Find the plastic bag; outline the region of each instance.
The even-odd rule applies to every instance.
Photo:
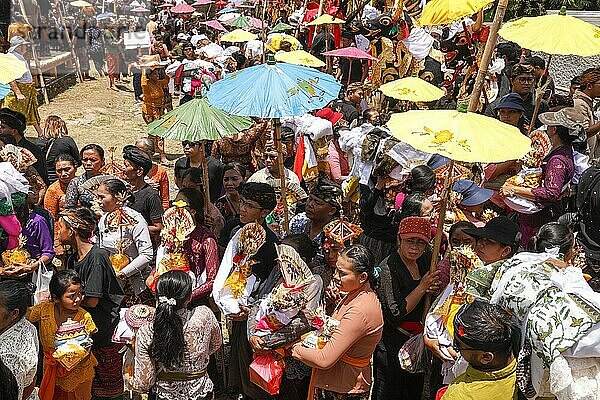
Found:
[[[49,284],[51,279],[53,275],[53,271],[47,268],[44,263],[40,263],[39,268],[33,273],[32,280],[36,286],[34,296],[34,304],[36,305],[42,302],[50,299]]]
[[[250,365],[249,370],[250,381],[271,395],[275,395],[279,393],[280,385],[283,374],[283,370],[282,361],[276,360],[272,353],[266,353],[264,354],[256,355],[253,361]]]
[[[406,341],[399,351],[398,356],[401,367],[410,373],[420,373],[426,371],[429,360],[429,351],[424,344],[423,334],[422,333],[413,336]]]

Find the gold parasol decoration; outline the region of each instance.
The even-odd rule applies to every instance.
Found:
[[[103,174],[121,177],[124,171],[124,166],[118,163],[115,159],[115,153],[118,147],[115,146],[107,148],[110,155],[110,162],[103,167],[102,166],[101,173]]]
[[[331,239],[338,243],[342,248],[345,247],[345,243],[350,242],[359,237],[363,230],[363,229],[356,225],[348,221],[344,217],[342,213],[340,218],[329,223],[322,229],[326,237]]]

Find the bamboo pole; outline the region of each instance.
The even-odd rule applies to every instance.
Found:
[[[28,35],[31,42],[32,55],[35,63],[35,67],[38,78],[40,82],[40,87],[41,87],[45,103],[49,103],[49,100],[45,83],[41,69],[41,64],[40,64],[36,49],[31,36],[31,32]],[[26,23],[33,27],[33,25],[29,22],[24,5],[23,0],[19,0],[19,5],[24,19]]]
[[[79,61],[75,52],[73,43],[68,33],[68,32],[61,5],[57,1],[56,5],[58,12],[60,21],[61,19],[61,24],[66,34],[67,42],[69,46],[71,51],[71,55],[74,61],[76,72],[80,82],[84,81],[80,66]]]
[[[508,0],[500,0],[497,7],[495,15],[486,44],[478,72],[468,108],[468,111],[473,112],[478,108],[481,94],[491,58],[498,38],[498,31],[503,20],[507,8]]]
[[[202,167],[202,174],[204,194],[204,208],[205,216],[210,216],[210,192],[208,172],[208,168],[207,161],[205,153],[205,143],[200,141],[200,155]]]
[[[277,148],[278,156],[278,166],[281,184],[280,188],[281,198],[283,209],[284,217],[283,224],[284,222],[283,230],[286,234],[289,233],[289,217],[287,199],[286,180],[283,156],[283,147],[281,137],[281,123],[279,117],[274,120],[275,135],[275,139]]]
[[[262,63],[264,64],[266,61],[266,45],[265,26],[266,10],[268,2],[268,0],[264,0],[263,2],[262,17],[261,32],[262,36],[261,40],[262,44]]]

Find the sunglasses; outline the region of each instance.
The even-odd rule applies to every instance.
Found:
[[[188,141],[183,141],[182,143],[182,147],[194,147],[200,145],[196,142]]]
[[[534,82],[534,78],[520,77],[518,78],[517,78],[520,83],[532,83]]]

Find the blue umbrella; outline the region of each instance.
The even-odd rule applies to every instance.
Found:
[[[263,64],[237,71],[214,83],[207,94],[208,101],[213,106],[221,109],[233,115],[275,119],[275,135],[278,151],[278,163],[280,179],[280,188],[284,217],[284,231],[288,233],[288,206],[286,194],[286,182],[282,156],[283,152],[281,141],[281,128],[279,118],[283,117],[303,115],[310,111],[323,108],[330,102],[338,97],[341,86],[332,76],[318,71],[314,69],[293,64],[281,63],[276,63],[271,55],[267,64]]]
[[[10,91],[11,90],[9,85],[0,83],[0,100],[4,98]]]
[[[238,10],[235,8],[227,7],[217,12],[217,14],[223,14],[235,11]]]
[[[105,12],[96,16],[97,21],[98,20],[101,20],[115,17],[117,16],[115,13],[111,12]]]
[[[341,86],[332,76],[307,67],[285,63],[270,63],[256,66],[237,71],[214,83],[211,87],[207,95],[210,104],[233,115],[247,116],[263,118],[276,118],[303,115],[310,111],[323,108],[330,102],[338,97]]]

